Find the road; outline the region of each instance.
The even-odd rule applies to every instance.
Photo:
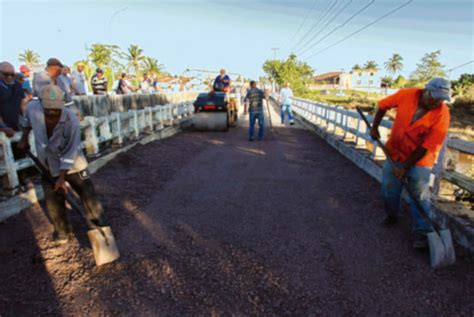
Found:
[[[297,316],[330,315],[472,316],[474,312],[474,258],[460,251],[458,262],[453,267],[438,271],[430,269],[427,254],[412,250],[409,232],[409,220],[406,214],[398,228],[386,229],[379,225],[383,215],[383,206],[379,193],[379,184],[317,137],[302,129],[278,125],[263,141],[247,142],[245,123],[227,133],[210,133],[186,131],[174,137],[135,148],[115,159],[93,176],[97,189],[113,228],[122,256],[119,262],[95,268],[85,233],[86,229],[78,217],[72,215],[76,237],[68,245],[57,248],[49,241],[52,229],[39,204],[0,225],[0,316],[39,315],[160,315],[167,316],[190,315],[287,315]]]

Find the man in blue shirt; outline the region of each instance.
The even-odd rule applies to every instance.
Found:
[[[220,69],[220,74],[215,78],[213,86],[215,92],[216,91],[222,91],[226,92],[229,90],[230,86],[230,77],[226,74],[224,69]]]
[[[7,62],[0,63],[0,131],[4,132],[9,137],[13,137],[16,131],[20,131],[19,120],[21,113],[22,104],[25,97],[25,94],[22,87],[15,79],[15,71],[13,65]]]

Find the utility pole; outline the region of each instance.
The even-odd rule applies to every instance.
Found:
[[[274,56],[273,60],[276,60],[276,54],[279,49],[280,48],[271,48],[272,52],[273,50]],[[273,79],[271,79],[272,91],[275,92],[276,88],[275,84],[275,80]]]

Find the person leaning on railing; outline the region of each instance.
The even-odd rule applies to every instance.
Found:
[[[88,164],[81,147],[80,124],[75,114],[72,110],[65,107],[64,93],[58,86],[50,84],[44,87],[41,92],[40,98],[32,101],[27,106],[22,123],[23,133],[22,138],[18,145],[19,150],[25,151],[29,148],[28,135],[33,129],[37,154],[40,161],[49,171],[56,181],[54,185],[50,184],[45,178],[42,182],[46,204],[54,229],[53,240],[60,244],[67,242],[71,233],[71,229],[66,214],[64,195],[57,194],[61,191],[68,192],[66,180],[79,195],[84,205],[87,216],[92,222],[99,226],[105,225],[102,205],[97,196],[87,168]]]
[[[383,168],[382,191],[387,215],[383,222],[384,226],[392,226],[397,223],[402,189],[402,180],[406,180],[406,184],[426,211],[430,214],[430,196],[429,185],[431,170],[438,152],[447,134],[450,122],[450,112],[444,101],[450,101],[450,83],[445,78],[433,78],[424,89],[413,88],[400,90],[396,93],[379,101],[379,108],[375,116],[372,129],[370,133],[373,139],[380,138],[378,128],[387,110],[397,108],[397,113],[386,147],[391,158],[397,167],[393,170],[387,161]],[[414,248],[427,248],[426,234],[432,231],[431,227],[423,218],[415,203],[410,199],[409,206],[413,222]]]

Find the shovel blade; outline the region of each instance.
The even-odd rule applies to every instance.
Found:
[[[431,265],[434,268],[440,268],[445,267],[451,265],[455,263],[455,253],[451,234],[449,229],[439,230],[439,235],[435,232],[431,232],[427,234],[429,244]]]
[[[110,227],[100,227],[105,235],[105,239],[102,233],[97,229],[89,230],[87,234],[92,247],[95,261],[97,266],[112,262],[116,260],[120,257],[113,234]]]

